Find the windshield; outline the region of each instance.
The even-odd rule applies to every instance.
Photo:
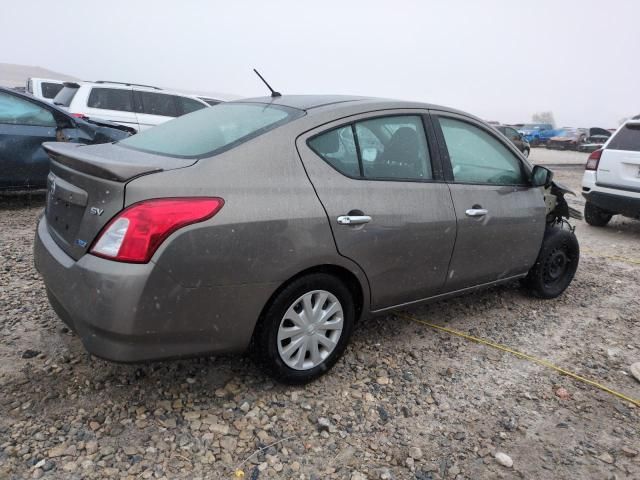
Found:
[[[225,103],[200,110],[160,125],[119,142],[122,146],[153,153],[186,158],[191,158],[209,156],[234,147],[268,131],[304,115],[304,111],[277,105],[242,103]]]

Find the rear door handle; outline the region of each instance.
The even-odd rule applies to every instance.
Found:
[[[477,208],[466,209],[466,215],[472,217],[478,217],[486,215],[489,211],[487,209]]]
[[[373,219],[369,216],[365,215],[344,215],[338,217],[337,220],[338,224],[343,225],[357,225],[369,223]]]

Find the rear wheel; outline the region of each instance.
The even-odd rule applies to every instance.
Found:
[[[351,334],[355,318],[355,308],[351,292],[342,281],[331,275],[323,273],[305,275],[293,281],[278,293],[267,308],[254,334],[253,353],[259,366],[276,379],[282,382],[292,384],[303,384],[311,381],[328,371],[335,363],[345,350]]]
[[[585,220],[588,224],[593,226],[602,227],[606,225],[612,218],[613,214],[604,210],[589,202],[586,202],[584,212],[584,216]]]
[[[573,232],[555,227],[547,230],[544,237],[541,249],[536,262],[529,272],[523,283],[530,290],[532,294],[540,298],[550,299],[559,296],[570,284],[578,267],[579,259],[579,246],[577,238]]]

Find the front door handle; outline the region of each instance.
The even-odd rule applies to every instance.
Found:
[[[357,225],[369,223],[373,219],[369,216],[365,215],[345,215],[337,217],[337,223],[341,225]]]
[[[466,215],[472,217],[478,217],[486,215],[489,211],[487,209],[477,208],[466,209]]]

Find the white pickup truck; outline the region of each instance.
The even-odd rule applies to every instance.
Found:
[[[586,200],[584,215],[586,222],[594,226],[604,226],[611,220],[612,216],[617,214],[633,218],[640,219],[640,115],[625,122],[604,145],[601,149],[595,151],[589,156],[583,178],[582,187],[582,194]]]

